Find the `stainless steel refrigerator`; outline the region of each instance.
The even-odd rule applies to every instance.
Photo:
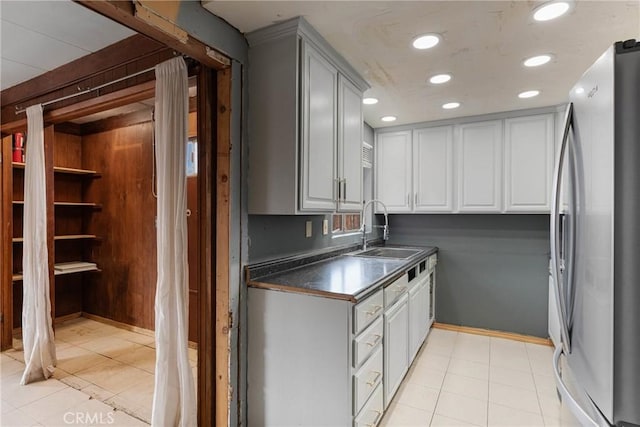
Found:
[[[617,43],[606,51],[585,73],[571,91],[563,139],[556,164],[551,222],[551,243],[552,271],[561,320],[561,344],[553,357],[557,388],[564,407],[570,410],[579,425],[640,426],[640,41],[630,40]]]

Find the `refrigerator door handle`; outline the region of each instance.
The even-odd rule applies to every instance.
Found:
[[[560,371],[560,358],[563,352],[562,347],[558,346],[555,350],[553,358],[553,366],[554,374],[557,390],[561,397],[562,404],[566,406],[577,419],[581,426],[598,427],[609,427],[609,425],[602,417],[597,421],[590,417],[573,396],[566,386],[562,378]]]
[[[559,236],[560,222],[561,186],[564,160],[568,150],[569,132],[572,125],[573,104],[571,102],[567,110],[562,141],[555,170],[550,226],[551,242],[551,260],[554,289],[559,307],[559,313],[561,332],[561,337],[562,347],[567,355],[571,352],[571,343],[568,330],[568,320],[567,303],[563,289],[561,268],[559,255],[561,245]],[[566,233],[563,233],[563,238],[566,238]]]

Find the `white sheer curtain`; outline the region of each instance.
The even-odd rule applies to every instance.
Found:
[[[27,108],[27,146],[24,186],[23,251],[23,293],[22,334],[25,364],[25,370],[20,383],[24,385],[36,380],[50,378],[56,364],[56,355],[51,315],[49,272],[48,263],[47,232],[46,185],[44,151],[43,111],[41,104]]]
[[[156,77],[155,126],[157,173],[157,282],[155,306],[156,363],[152,421],[152,426],[195,426],[197,422],[194,383],[188,358],[188,285],[186,195],[185,150],[188,127],[188,82],[187,69],[183,59],[178,57],[157,65],[155,69]]]

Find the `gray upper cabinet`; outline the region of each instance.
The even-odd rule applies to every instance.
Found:
[[[384,203],[389,213],[397,213],[412,212],[412,177],[411,173],[412,153],[412,136],[411,131],[399,131],[388,133],[379,133],[376,138],[375,161],[375,189],[376,198]],[[377,205],[375,209],[381,209]]]
[[[338,210],[358,210],[362,208],[363,194],[362,151],[363,129],[362,92],[342,76],[338,78],[338,148],[339,168],[338,179],[339,199]]]
[[[304,42],[301,47],[303,52],[302,79],[302,103],[303,107],[302,122],[302,160],[300,178],[302,185],[301,210],[333,210],[336,203],[336,186],[333,181],[336,176],[337,143],[337,88],[338,72],[321,54]]]
[[[362,93],[370,86],[303,18],[299,17],[248,34],[249,50],[248,84],[250,91],[248,110],[249,164],[249,183],[248,210],[250,214],[303,214],[360,209],[362,201]]]

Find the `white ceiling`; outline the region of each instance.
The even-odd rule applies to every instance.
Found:
[[[0,91],[42,74],[74,60],[94,52],[134,34],[131,30],[68,0],[60,1],[20,1],[0,0],[0,52],[1,56],[0,71]]]
[[[532,19],[532,11],[539,1],[300,1],[237,1],[203,0],[202,5],[245,33],[301,14],[359,71],[372,87],[366,95],[380,98],[378,105],[364,106],[365,120],[374,127],[389,126],[379,120],[383,115],[396,115],[398,119],[393,125],[553,105],[564,103],[573,84],[596,58],[615,41],[632,38],[640,39],[640,9],[638,1],[576,1],[570,13],[553,21],[538,23]],[[414,37],[434,31],[442,36],[442,42],[432,50],[418,51],[409,46]],[[521,63],[526,57],[551,52],[555,57],[548,65],[527,70]],[[453,80],[443,85],[435,86],[427,82],[430,75],[444,72],[453,74]],[[524,100],[517,97],[518,92],[536,88],[542,92],[538,97]],[[462,102],[462,106],[455,110],[443,110],[440,105],[450,101]]]
[[[211,0],[202,2],[204,6],[242,31],[247,32],[302,14],[365,78],[373,87],[366,95],[379,97],[378,105],[364,107],[366,121],[374,127],[386,126],[379,117],[390,114],[398,116],[393,125],[559,104],[565,101],[570,87],[591,63],[616,40],[640,37],[640,1],[577,1],[569,14],[554,21],[535,24],[530,14],[539,1],[349,1],[231,1]],[[132,31],[70,1],[20,1],[0,0],[0,91],[133,35]],[[414,37],[427,31],[442,34],[442,42],[432,50],[417,51],[409,45]],[[521,64],[524,58],[539,53],[554,53],[554,59],[547,65],[534,69],[525,69]],[[450,72],[454,78],[440,87],[428,84],[427,77],[440,72]],[[542,91],[539,97],[526,100],[517,99],[517,94],[526,89],[538,89]],[[455,110],[441,110],[440,105],[451,100],[461,101],[462,107]]]

